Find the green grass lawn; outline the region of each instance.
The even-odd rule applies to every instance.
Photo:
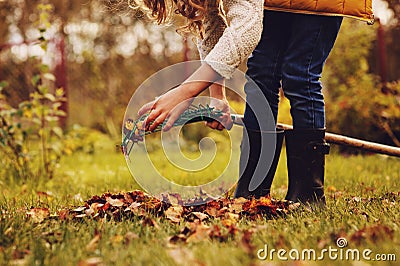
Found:
[[[0,200],[0,265],[7,265],[215,265],[263,265],[278,264],[307,265],[311,263],[330,265],[368,265],[376,262],[363,260],[354,262],[350,260],[330,259],[327,252],[323,262],[319,261],[315,262],[306,260],[295,261],[290,259],[289,252],[295,257],[295,250],[313,249],[318,252],[331,248],[337,249],[336,238],[343,237],[347,239],[348,245],[345,249],[371,250],[369,257],[374,259],[376,254],[395,254],[397,261],[379,262],[380,265],[397,265],[400,260],[400,207],[400,160],[383,156],[356,156],[346,157],[333,153],[327,156],[326,179],[327,209],[310,212],[306,210],[295,211],[284,218],[264,219],[253,221],[243,218],[236,223],[237,232],[223,240],[203,238],[199,241],[183,243],[171,243],[169,239],[180,232],[189,223],[183,220],[178,224],[159,217],[152,217],[158,226],[147,226],[138,218],[117,220],[109,219],[93,219],[87,218],[79,220],[52,218],[37,223],[26,214],[33,207],[49,208],[51,214],[59,213],[60,209],[71,208],[83,205],[83,201],[105,192],[131,191],[138,188],[127,167],[123,156],[107,145],[98,146],[94,154],[77,153],[63,159],[55,179],[33,186],[29,181],[24,184],[0,181],[2,196]],[[287,184],[286,177],[285,156],[283,152],[273,187],[273,197],[280,199],[285,196]],[[285,250],[288,261],[278,259],[277,252],[273,253],[273,259],[260,260],[256,253],[266,245],[268,249]],[[221,229],[225,226],[220,219],[212,219],[203,223],[208,226],[218,225]],[[246,232],[252,232],[248,235],[250,242],[246,241]]]

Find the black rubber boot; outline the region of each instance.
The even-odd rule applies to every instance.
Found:
[[[289,178],[288,191],[285,199],[295,202],[300,202],[306,204],[313,204],[325,206],[324,185],[325,155],[329,153],[329,145],[325,141],[325,129],[295,129],[285,131],[287,158],[288,176]]]
[[[276,170],[280,155],[284,135],[284,131],[280,129],[273,131],[262,132],[246,129],[243,132],[243,137],[241,145],[240,166],[240,176],[234,196],[236,198],[240,197],[249,198],[258,198],[268,196],[270,195],[270,189]],[[273,154],[273,147],[275,141],[275,151]]]

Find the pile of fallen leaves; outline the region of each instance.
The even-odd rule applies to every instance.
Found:
[[[115,194],[105,193],[100,196],[94,196],[90,199],[86,201],[84,205],[69,211],[68,216],[74,218],[80,218],[87,217],[94,218],[98,217],[100,218],[109,217],[115,220],[119,220],[123,218],[140,217],[146,217],[150,214],[159,217],[164,218],[174,223],[179,223],[183,221],[206,220],[212,218],[219,218],[229,220],[238,220],[243,217],[253,220],[260,218],[271,218],[283,215],[288,212],[289,204],[287,201],[278,201],[265,196],[259,199],[246,199],[242,198],[234,199],[223,198],[217,199],[205,198],[203,199],[199,198],[191,202],[184,202],[179,194],[173,194],[163,195],[161,200],[149,195],[139,190]]]
[[[165,221],[180,225],[180,229],[167,238],[168,244],[175,248],[177,243],[189,243],[202,241],[210,239],[223,242],[233,238],[239,239],[238,243],[248,254],[253,256],[255,248],[251,241],[252,235],[259,230],[266,230],[265,226],[256,224],[246,229],[237,226],[241,218],[253,221],[257,219],[266,219],[283,216],[299,206],[285,201],[279,201],[266,197],[258,199],[246,199],[242,198],[234,199],[222,198],[218,199],[200,198],[190,201],[200,203],[203,199],[203,204],[191,205],[186,205],[178,194],[172,194],[164,195],[161,200],[138,190],[116,194],[106,193],[100,196],[94,196],[85,202],[83,206],[71,209],[63,209],[52,215],[48,208],[32,208],[26,214],[37,224],[49,219],[70,220],[93,219],[112,219],[116,221],[126,219],[136,219],[143,226],[152,227],[156,229],[160,228],[159,222]],[[358,244],[366,240],[374,242],[379,239],[394,238],[394,230],[385,225],[377,224],[362,228],[350,234],[343,231],[332,235],[333,242],[340,237],[344,237]],[[357,204],[362,204],[368,202],[379,202],[385,206],[396,206],[400,196],[400,192],[390,192],[381,196],[365,198],[353,197],[349,202],[350,211],[357,215]],[[118,234],[118,241],[123,241],[127,243],[139,237],[136,233],[129,232],[124,236]],[[98,243],[102,234],[96,230],[94,237],[86,247],[91,251]],[[327,240],[323,240],[319,245],[323,246],[327,245]],[[170,252],[181,252],[185,250],[175,249]],[[213,224],[212,219],[220,221]],[[186,259],[187,252],[183,255]]]
[[[199,197],[188,202],[184,202],[179,194],[173,194],[163,195],[161,200],[155,197],[150,196],[142,191],[137,190],[129,192],[115,194],[107,193],[100,196],[94,196],[85,202],[84,206],[79,207],[68,211],[68,217],[74,219],[82,219],[86,217],[93,218],[113,218],[114,220],[129,219],[138,217],[142,225],[158,228],[159,226],[154,218],[156,217],[173,223],[185,225],[179,232],[168,239],[170,244],[197,242],[206,239],[214,239],[220,241],[226,241],[230,238],[235,237],[240,231],[241,239],[240,243],[245,250],[252,250],[250,239],[253,231],[249,230],[240,230],[237,226],[238,221],[244,217],[251,220],[260,219],[269,219],[285,215],[291,207],[288,201],[279,201],[266,197],[258,199],[247,199],[243,198],[233,199],[224,198],[216,199],[212,199],[205,194],[203,198]],[[221,221],[220,225],[206,223],[213,219],[218,219]]]
[[[73,209],[62,209],[53,215],[48,208],[32,208],[27,211],[27,215],[35,222],[39,223],[46,219],[50,218],[64,220],[68,219],[99,218],[104,218],[113,219],[116,221],[138,217],[145,223],[153,224],[155,223],[144,219],[147,217],[156,217],[167,220],[173,223],[200,221],[200,222],[218,218],[224,223],[236,222],[243,218],[250,220],[263,219],[268,219],[283,216],[300,205],[299,203],[294,204],[285,200],[276,200],[269,197],[263,197],[259,199],[251,199],[239,198],[233,199],[225,198],[213,199],[203,193],[206,197],[193,199],[189,202],[184,202],[179,194],[171,194],[163,195],[161,199],[149,195],[139,190],[128,192],[123,192],[115,194],[109,193],[105,193],[100,196],[95,195],[84,203],[84,205]],[[353,205],[357,203],[378,202],[385,206],[395,206],[400,196],[400,192],[390,192],[382,196],[365,198],[354,197],[348,201],[349,205],[350,211],[357,214],[359,210]]]
[[[260,219],[268,219],[285,215],[292,206],[286,201],[279,201],[266,197],[258,199],[247,199],[243,198],[233,199],[224,198],[213,199],[205,193],[200,197],[184,202],[179,194],[162,195],[161,199],[149,195],[139,190],[114,194],[106,193],[100,196],[96,195],[84,202],[84,206],[68,209],[62,209],[53,214],[46,208],[32,208],[26,214],[36,223],[40,223],[49,219],[66,220],[100,219],[99,220],[111,219],[115,221],[134,219],[139,222],[141,226],[152,227],[156,229],[160,228],[159,223],[163,221],[181,225],[180,229],[173,235],[168,237],[167,242],[173,246],[179,243],[189,243],[212,239],[218,241],[227,241],[233,238],[240,238],[238,243],[247,253],[252,254],[255,248],[250,241],[253,233],[264,228],[256,226],[250,229],[242,229],[238,227],[238,223],[241,218],[253,220]],[[86,247],[89,250],[93,250],[97,245],[102,234],[96,230],[94,237]],[[132,232],[128,232],[125,236],[118,236],[121,241],[129,242],[139,236]],[[220,223],[212,223],[213,219],[218,219]],[[173,250],[170,252],[181,252],[181,250]]]

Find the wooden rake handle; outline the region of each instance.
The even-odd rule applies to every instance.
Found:
[[[349,137],[337,134],[327,132],[325,135],[325,138],[328,143],[347,146],[363,150],[380,154],[383,154],[391,156],[400,157],[400,148],[387,145],[380,144],[372,142]],[[243,119],[243,115],[232,114],[233,123],[237,125],[244,126]],[[293,129],[294,128],[290,125],[278,123],[277,127],[287,130]]]

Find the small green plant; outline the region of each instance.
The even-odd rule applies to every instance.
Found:
[[[51,179],[53,175],[62,154],[62,146],[63,130],[56,125],[59,117],[65,115],[63,111],[59,110],[61,102],[65,100],[63,96],[64,93],[62,89],[57,89],[54,94],[49,92],[49,87],[44,84],[43,79],[52,79],[51,74],[42,72],[33,78],[36,90],[30,95],[30,99],[22,102],[15,108],[8,104],[6,98],[2,92],[6,84],[4,81],[0,87],[0,140],[0,149],[3,154],[2,159],[5,170],[8,174],[12,173],[16,177],[20,179],[25,179],[43,176]],[[39,167],[34,167],[35,163]]]
[[[2,164],[6,168],[2,170],[8,172],[12,168],[15,176],[26,178],[30,172],[30,166],[28,162],[29,158],[25,147],[27,136],[27,131],[22,128],[22,123],[16,120],[17,116],[23,116],[21,110],[13,108],[7,103],[5,95],[2,93],[4,88],[8,85],[7,82],[0,82],[0,148],[2,154],[1,159]]]
[[[60,117],[66,115],[60,108],[63,101],[65,101],[63,88],[54,89],[54,83],[55,79],[54,75],[50,73],[49,66],[42,63],[40,59],[37,59],[36,73],[31,80],[35,90],[30,95],[29,100],[23,101],[15,108],[10,104],[2,91],[8,86],[7,82],[0,82],[0,152],[4,154],[1,158],[2,164],[6,167],[2,169],[8,178],[13,177],[24,180],[33,178],[39,181],[39,177],[53,178],[55,170],[62,154],[62,146],[63,130],[57,125]],[[39,15],[38,28],[40,35],[39,40],[41,48],[45,51],[47,50],[47,40],[45,36],[46,31],[51,25],[49,21],[49,13],[52,9],[50,5],[38,4]]]

